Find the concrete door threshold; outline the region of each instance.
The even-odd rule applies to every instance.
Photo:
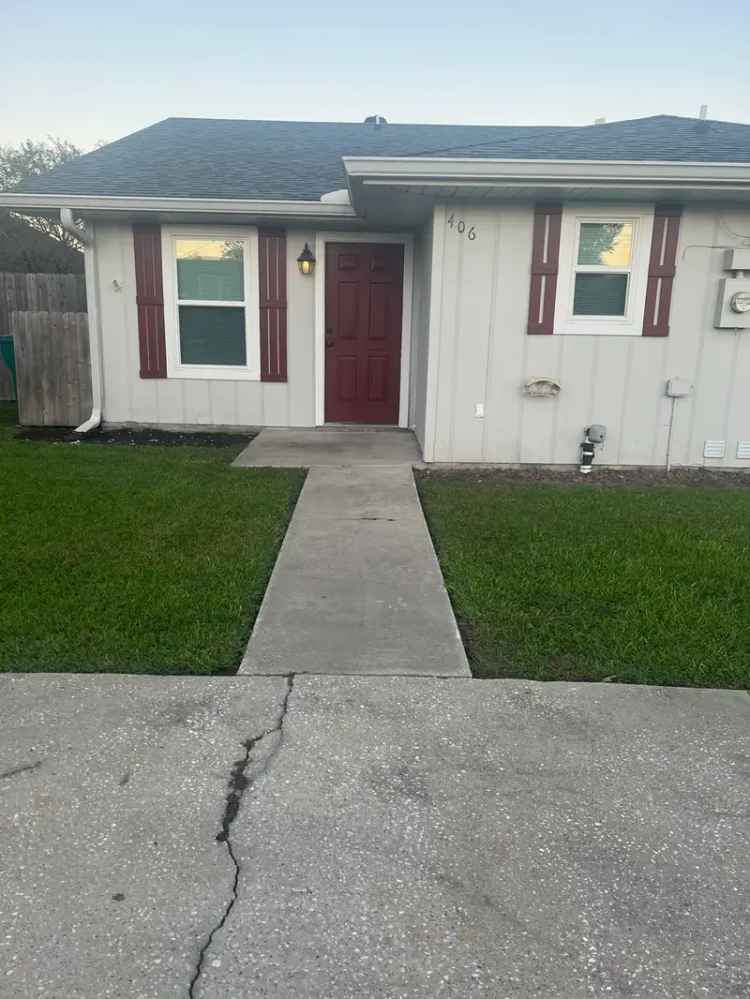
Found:
[[[415,437],[411,431],[391,428],[327,427],[303,429],[263,429],[233,462],[234,467],[300,467],[333,466],[413,466],[421,463],[421,453]]]

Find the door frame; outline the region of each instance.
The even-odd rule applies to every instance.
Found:
[[[414,276],[414,235],[410,233],[392,233],[350,232],[344,230],[336,232],[317,232],[315,236],[315,254],[317,265],[314,272],[315,286],[315,318],[314,341],[315,369],[315,426],[325,426],[325,325],[326,243],[362,243],[402,245],[404,250],[403,284],[402,291],[402,316],[398,428],[409,428],[411,348],[411,334]]]

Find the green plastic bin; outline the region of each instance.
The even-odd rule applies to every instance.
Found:
[[[16,371],[14,341],[13,336],[9,335],[4,335],[0,337],[0,356],[6,367],[10,370],[13,384],[13,389],[14,399],[17,399],[17,392]]]

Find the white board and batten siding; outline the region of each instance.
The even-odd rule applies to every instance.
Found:
[[[140,365],[135,283],[135,266],[132,230],[129,225],[97,223],[95,232],[97,270],[103,349],[105,422],[109,424],[140,424],[148,426],[195,425],[234,427],[283,426],[314,426],[314,315],[313,282],[299,274],[296,257],[305,241],[314,242],[312,231],[290,230],[287,241],[288,381],[284,383],[198,379],[142,379],[139,375]]]
[[[743,245],[744,234],[750,235],[750,212],[704,207],[686,208],[681,222],[669,337],[570,335],[527,335],[533,204],[436,207],[432,220],[416,235],[410,383],[410,419],[428,461],[483,463],[576,463],[583,428],[593,422],[606,424],[609,438],[596,461],[612,465],[661,465],[665,462],[671,401],[665,396],[665,382],[672,377],[685,378],[695,386],[690,397],[676,400],[672,448],[673,464],[750,467],[750,458],[737,458],[737,442],[750,440],[750,335],[714,329],[713,320],[726,247]],[[314,243],[314,231],[290,227],[287,240],[288,382],[140,379],[132,229],[124,223],[96,224],[96,260],[103,345],[105,419],[108,424],[311,427],[315,425],[315,282],[299,274],[295,258],[304,242]],[[522,389],[530,377],[552,377],[562,384],[558,398],[529,398]],[[725,441],[724,457],[704,459],[704,441]],[[446,224],[449,214],[464,221],[463,232]]]
[[[136,300],[135,265],[132,230],[129,225],[96,223],[96,261],[103,348],[105,422],[110,425],[129,424],[150,426],[315,427],[315,281],[299,273],[296,259],[304,243],[315,246],[315,231],[293,227],[287,228],[287,382],[169,378],[141,378]],[[422,323],[423,340],[411,343],[412,373],[410,384],[401,388],[410,394],[409,421],[412,426],[417,410],[424,414],[424,404],[417,406],[415,395],[420,385],[423,395],[425,376],[416,377],[414,368],[426,361],[426,322],[421,321],[429,309],[429,271],[431,259],[431,224],[423,241],[419,243],[415,289],[411,303],[413,323]],[[347,233],[342,231],[342,242],[347,240]]]
[[[750,211],[711,207],[688,207],[681,218],[669,337],[573,335],[530,335],[526,333],[533,223],[533,205],[460,206],[436,207],[433,218],[429,367],[422,439],[426,459],[441,462],[537,463],[576,463],[583,428],[594,422],[607,425],[608,441],[596,460],[610,465],[664,465],[671,403],[664,385],[671,376],[685,378],[694,386],[691,396],[676,400],[672,445],[673,464],[750,467],[750,459],[737,457],[737,442],[750,439],[750,334],[713,328],[719,278],[725,276],[723,247],[746,245],[750,232]],[[558,398],[535,398],[524,395],[523,386],[530,377],[551,377],[561,382]],[[726,441],[724,458],[704,459],[705,440]],[[454,220],[464,220],[464,232],[460,234]],[[475,239],[465,236],[473,225]],[[485,416],[476,416],[478,404]]]

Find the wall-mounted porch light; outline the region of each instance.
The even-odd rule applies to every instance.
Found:
[[[306,242],[303,250],[297,259],[299,269],[301,274],[306,275],[312,274],[314,270],[316,259],[307,242]]]

